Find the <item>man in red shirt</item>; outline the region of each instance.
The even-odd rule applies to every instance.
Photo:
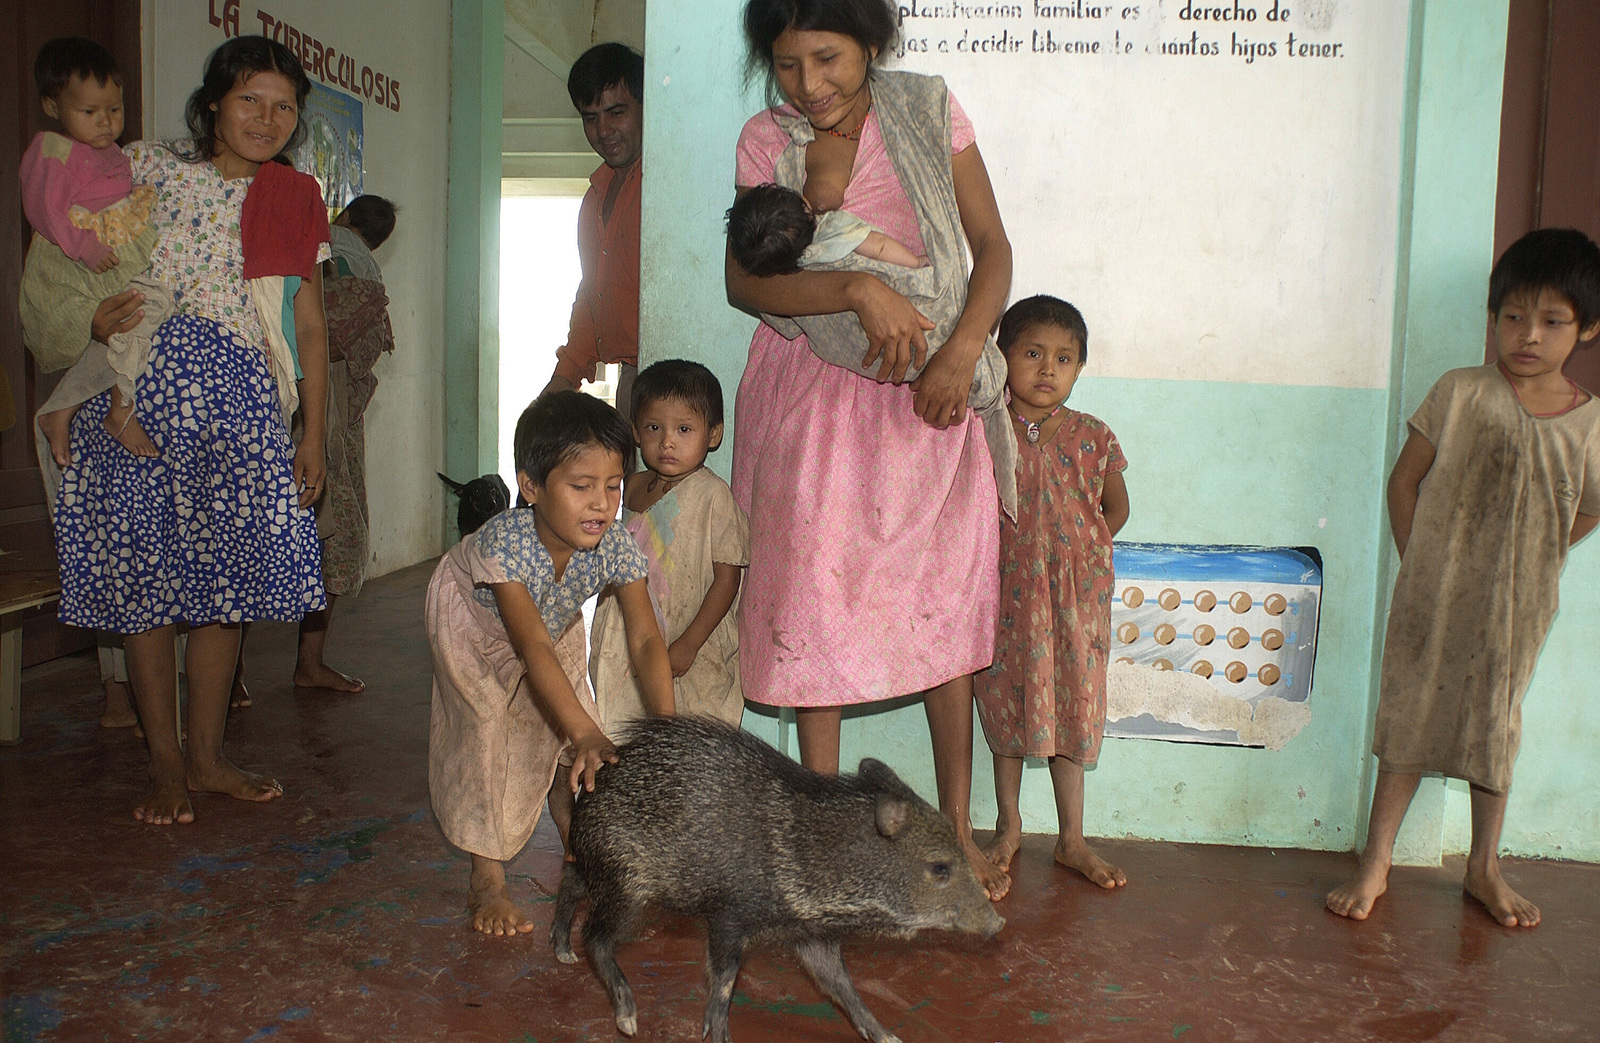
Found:
[[[578,223],[578,242],[583,275],[573,307],[567,343],[557,351],[557,364],[545,391],[575,389],[582,380],[596,380],[598,364],[621,363],[616,403],[626,419],[630,417],[631,390],[638,363],[640,194],[644,57],[621,43],[604,43],[588,49],[574,64],[568,76],[569,95],[582,118],[586,139],[604,162],[590,177],[590,186],[582,201]]]

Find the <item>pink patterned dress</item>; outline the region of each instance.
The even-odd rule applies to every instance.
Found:
[[[1002,518],[1000,566],[1002,604],[994,665],[974,678],[979,718],[992,752],[1015,758],[1064,756],[1083,765],[1096,762],[1103,737],[1113,580],[1111,534],[1100,507],[1106,475],[1125,470],[1126,461],[1115,437],[1102,420],[1065,408],[1062,423],[1049,441],[1032,446],[1019,437],[1017,523]]]
[[[997,611],[998,500],[982,426],[970,414],[962,424],[938,431],[913,414],[910,385],[883,385],[819,360],[803,339],[786,340],[764,323],[755,333],[737,396],[732,490],[750,518],[750,564],[740,596],[740,661],[745,697],[769,705],[813,707],[866,703],[923,691],[991,663]],[[911,204],[897,178],[873,113],[868,113],[843,207],[921,254],[924,245]],[[768,110],[750,119],[739,138],[736,185],[749,188],[773,181],[775,162],[789,141]],[[953,152],[973,144],[972,126],[952,97]]]

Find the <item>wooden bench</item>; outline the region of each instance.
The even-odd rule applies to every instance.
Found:
[[[59,574],[53,562],[22,554],[0,554],[0,744],[14,744],[20,740],[20,720],[23,616],[28,610],[57,601],[60,596]]]

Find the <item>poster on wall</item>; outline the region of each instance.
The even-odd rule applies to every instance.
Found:
[[[361,101],[353,96],[314,82],[304,110],[304,117],[308,132],[306,138],[292,155],[296,169],[315,175],[323,190],[324,201],[329,210],[330,218],[362,192],[363,109]]]
[[[1013,301],[1040,292],[1063,297],[1081,307],[1096,345],[1089,376],[1374,388],[1386,388],[1392,335],[1409,4],[1383,0],[1022,0],[898,0],[901,38],[890,64],[943,77],[972,121],[1014,252]]]

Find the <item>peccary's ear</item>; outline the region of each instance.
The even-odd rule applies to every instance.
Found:
[[[857,773],[859,779],[875,789],[880,788],[884,780],[895,777],[892,770],[884,763],[874,758],[863,758],[859,763]]]
[[[903,828],[909,817],[911,809],[908,801],[884,794],[877,796],[876,811],[876,826],[882,836],[893,839]]]
[[[884,763],[874,758],[864,758],[859,762],[857,777],[874,792],[886,791],[903,795],[907,788],[894,771]]]
[[[887,765],[873,758],[864,758],[859,764],[857,777],[871,793],[884,794],[914,802],[919,799],[918,795]]]

